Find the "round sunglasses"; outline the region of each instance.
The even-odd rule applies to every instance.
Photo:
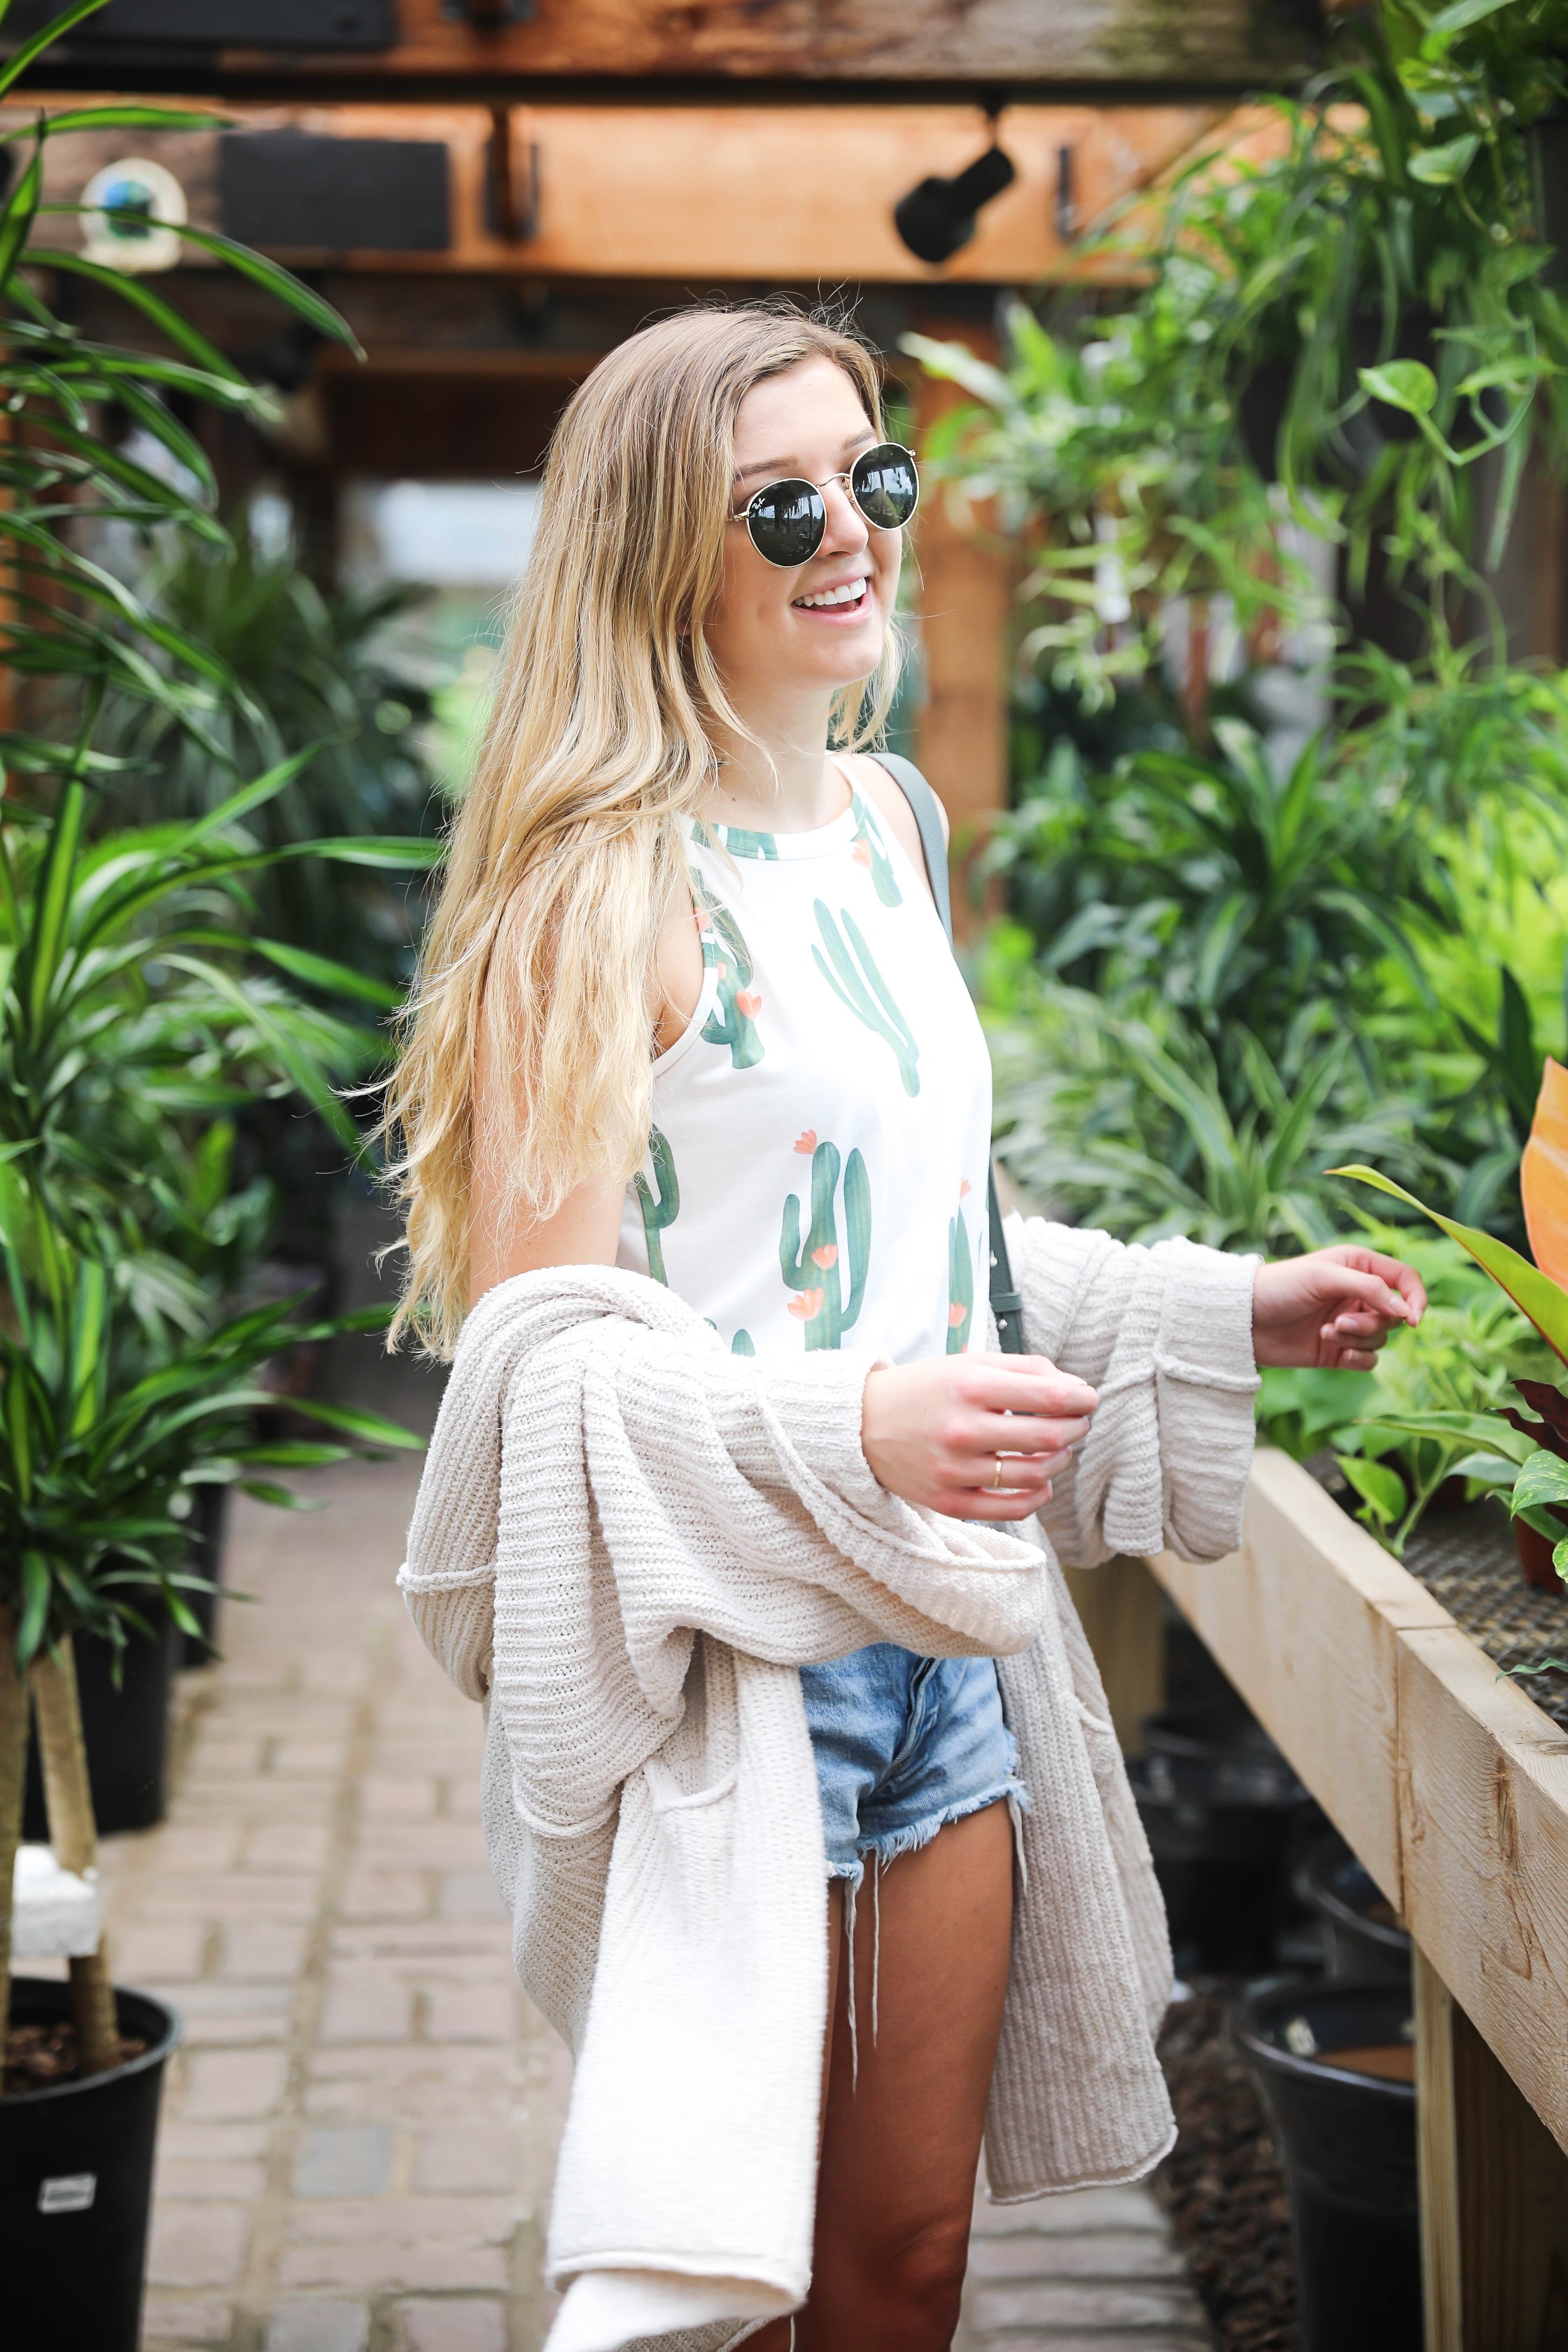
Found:
[[[826,528],[826,508],[822,493],[832,482],[844,481],[860,515],[874,530],[899,530],[911,520],[919,504],[920,482],[914,453],[901,446],[886,442],[865,451],[847,471],[832,475],[818,485],[795,478],[776,480],[757,490],[731,521],[745,521],[752,542],[766,562],[782,568],[795,568],[808,562],[820,549]]]

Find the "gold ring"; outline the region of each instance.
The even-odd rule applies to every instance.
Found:
[[[999,1454],[996,1460],[994,1475],[991,1483],[992,1491],[999,1491],[1001,1486],[1003,1469],[1003,1462]]]

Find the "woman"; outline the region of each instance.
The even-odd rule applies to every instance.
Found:
[[[1150,1540],[1226,1549],[1249,1449],[1254,1362],[1367,1367],[1393,1325],[1420,1318],[1417,1277],[1373,1252],[1344,1246],[1268,1266],[1167,1244],[1162,1256],[1030,1223],[1053,1272],[1025,1279],[1026,1325],[1076,1333],[1077,1368],[986,1351],[989,1071],[983,1036],[937,922],[910,803],[870,754],[896,677],[895,604],[914,460],[885,439],[875,362],[855,339],[792,311],[768,307],[689,312],[645,330],[603,362],[567,406],[547,467],[541,520],[484,751],[459,820],[395,1097],[411,1263],[405,1314],[448,1345],[475,1303],[542,1297],[559,1269],[622,1268],[594,1297],[633,1302],[626,1278],[664,1285],[703,1319],[687,1350],[752,1398],[796,1397],[804,1375],[858,1413],[858,1454],[890,1513],[1016,1525],[1042,1511],[1056,1539],[1090,1559],[1131,1537],[1115,1484],[1142,1445],[1155,1491]],[[758,2352],[938,2352],[956,2321],[981,2139],[1008,1991],[1017,1825],[1054,1792],[1027,1786],[991,1657],[820,1641],[798,1675],[821,1809],[828,1960],[815,2244],[805,2308],[755,2326],[789,2297],[680,2306],[736,2315],[700,2341],[751,2340]],[[1154,1261],[1190,1364],[1115,1371]],[[1226,1460],[1212,1462],[1214,1528],[1182,1537],[1204,1510],[1205,1445],[1177,1438],[1188,1376],[1226,1418]],[[595,1526],[616,1507],[611,1475],[590,1466]],[[623,2341],[603,2315],[570,2340]],[[1112,1421],[1142,1380],[1144,1422]],[[416,1611],[441,1577],[409,1575]]]

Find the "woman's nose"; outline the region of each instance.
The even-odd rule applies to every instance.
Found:
[[[868,528],[850,495],[847,479],[837,478],[825,485],[821,492],[826,511],[822,551],[839,553],[855,553],[868,544]]]

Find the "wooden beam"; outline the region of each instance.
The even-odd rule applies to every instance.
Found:
[[[1417,2121],[1426,2352],[1558,2352],[1568,2341],[1568,2158],[1522,2096],[1418,1945],[1415,1953]]]
[[[489,215],[496,121],[489,107],[452,105],[240,105],[226,109],[238,129],[301,131],[322,137],[426,140],[447,148],[452,241],[445,252],[350,251],[323,247],[279,248],[291,263],[374,271],[510,273],[531,278],[663,279],[683,284],[1025,283],[1084,275],[1084,265],[1058,223],[1058,155],[1072,151],[1074,201],[1081,221],[1096,218],[1163,171],[1219,118],[1219,109],[1196,106],[1009,108],[1001,129],[1018,177],[979,217],[974,239],[940,270],[918,261],[893,229],[893,204],[923,176],[956,173],[981,152],[991,134],[978,106],[746,106],[526,105],[504,110],[514,190],[530,186],[537,162],[539,201],[536,233],[513,239],[500,234]],[[195,226],[219,228],[216,133],[64,133],[46,144],[46,202],[73,204],[100,163],[135,153],[167,162],[185,188]],[[68,215],[44,216],[38,240],[75,246],[80,230]],[[8,128],[23,123],[25,109],[0,110]]]
[[[915,726],[916,759],[943,801],[953,833],[954,927],[962,938],[973,929],[974,909],[964,872],[1009,799],[1008,705],[1014,604],[1018,574],[1016,557],[986,543],[979,520],[937,486],[923,502],[913,533],[916,576],[914,604],[920,625],[922,694]],[[943,414],[967,398],[955,386],[921,374],[915,383],[917,438],[921,440]],[[994,357],[995,335],[970,330],[959,339]]]
[[[700,6],[660,5],[660,0],[538,0],[527,21],[482,30],[444,0],[400,0],[397,46],[372,64],[362,52],[324,58],[274,51],[226,51],[224,69],[322,81],[331,77],[475,81],[503,77],[686,77],[823,80],[1075,81],[1187,81],[1203,87],[1247,86],[1310,61],[1313,47],[1279,12],[1260,11],[1247,0],[1190,0],[1183,10],[1151,8],[1145,0],[1079,0],[1047,7],[1039,0],[708,0]]]
[[[1561,2147],[1568,2147],[1568,1737],[1479,1651],[1433,1597],[1286,1456],[1264,1450],[1255,1466],[1241,1553],[1225,1562],[1194,1566],[1163,1554],[1152,1570],[1396,1908],[1480,2035]]]

